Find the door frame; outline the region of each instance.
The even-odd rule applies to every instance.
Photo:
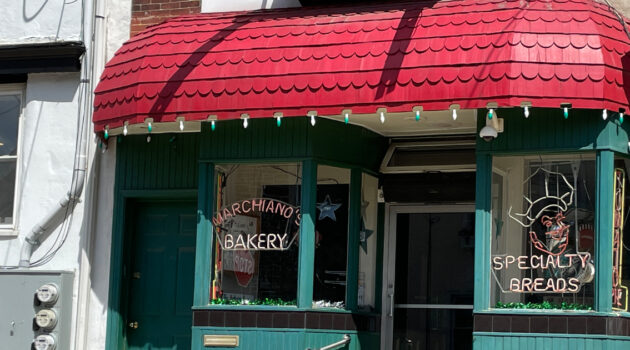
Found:
[[[383,350],[390,349],[393,340],[394,310],[395,306],[394,301],[395,280],[396,238],[396,222],[395,217],[399,214],[407,213],[411,214],[420,213],[475,213],[475,202],[469,203],[445,204],[422,204],[418,203],[410,204],[405,204],[385,203],[385,212],[383,252],[383,268],[381,302],[381,344],[380,348]],[[447,305],[433,305],[426,308],[442,308]],[[472,309],[473,306],[463,305],[455,308]]]

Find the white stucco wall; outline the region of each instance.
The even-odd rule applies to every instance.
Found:
[[[26,86],[23,116],[20,133],[21,151],[19,156],[20,172],[20,185],[17,190],[20,197],[16,223],[19,234],[18,238],[6,238],[0,241],[0,265],[18,265],[20,249],[23,238],[42,217],[49,210],[54,207],[68,190],[71,178],[77,124],[79,73],[59,73],[57,74],[30,74]],[[58,254],[45,268],[50,269],[64,269],[76,267],[76,247],[78,235],[71,235]],[[72,231],[77,232],[80,227],[83,206],[81,202],[74,211],[78,219],[72,223]],[[36,259],[48,249],[53,240],[46,240],[42,246],[35,252],[33,258]]]
[[[17,237],[3,237],[0,241],[0,266],[14,266],[19,264],[20,252],[24,238],[43,217],[58,205],[69,189],[71,183],[79,107],[80,73],[29,74],[26,85],[19,141],[22,145],[19,156],[19,185],[17,189],[19,198],[16,225]],[[72,214],[72,219],[67,221],[67,230],[59,228],[52,232],[34,252],[31,262],[36,261],[54,247],[60,247],[49,262],[39,267],[32,267],[33,270],[58,270],[74,272],[73,303],[76,307],[79,264],[77,259],[83,237],[81,228],[85,220],[84,210],[85,200],[77,205]],[[75,306],[72,313],[64,316],[72,319],[73,325],[71,329],[75,329]]]
[[[25,235],[55,206],[70,188],[74,157],[76,134],[81,102],[92,96],[88,86],[81,82],[81,73],[66,73],[29,74],[24,88],[25,92],[20,138],[22,145],[19,162],[20,166],[19,205],[16,221],[18,236],[0,237],[0,266],[16,266],[19,261],[20,251]],[[52,260],[44,265],[32,269],[45,270],[61,270],[74,272],[73,304],[72,316],[71,350],[88,349],[104,349],[105,345],[109,276],[115,159],[115,139],[110,150],[103,153],[98,148],[90,125],[88,160],[88,174],[81,201],[74,210],[65,241]],[[81,1],[59,1],[45,0],[25,1],[1,0],[0,22],[3,27],[0,37],[0,46],[7,45],[81,40],[81,21],[85,20],[84,26],[89,32],[92,19],[92,0],[85,0],[85,9]],[[83,61],[83,71],[96,85],[104,64],[129,37],[131,0],[103,0],[103,7],[97,12],[103,16],[104,35],[98,37],[94,49],[96,57],[93,73],[90,62]],[[36,250],[31,261],[35,261],[52,247],[61,231],[58,227]],[[90,53],[91,34],[87,33],[85,45]],[[85,111],[91,121],[91,106]],[[93,213],[93,222],[88,221]]]
[[[0,22],[2,26],[0,38],[0,45],[7,44],[18,44],[37,43],[57,41],[77,41],[81,40],[82,9],[84,0],[69,1],[65,0],[0,0]]]
[[[86,301],[83,328],[84,334],[80,334],[76,349],[104,350],[107,331],[107,327],[109,288],[109,282],[114,194],[114,186],[116,162],[116,138],[111,138],[108,150],[100,154],[96,161],[97,165],[93,175],[99,177],[95,195],[96,200],[95,205],[94,231],[92,237],[92,253],[88,260],[90,273],[89,284],[89,294]],[[113,57],[115,53],[129,37],[130,33],[131,9],[131,0],[105,0],[104,7],[104,34],[99,49],[99,58],[95,66],[97,76],[99,76],[105,62]]]
[[[233,11],[252,10],[278,8],[299,7],[302,6],[298,0],[245,0],[233,1],[211,0],[201,0],[201,12],[218,12]]]

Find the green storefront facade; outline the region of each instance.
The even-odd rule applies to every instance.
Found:
[[[93,126],[105,147],[115,145],[116,159],[107,334],[107,349],[414,349],[621,349],[630,348],[630,314],[628,308],[630,233],[625,234],[630,163],[628,127],[630,60],[630,23],[609,6],[593,0],[510,1],[459,0],[283,9],[183,16],[152,26],[126,42],[107,65],[95,92]]]
[[[200,133],[154,135],[148,144],[145,136],[117,137],[117,146],[116,189],[108,338],[109,348],[141,348],[132,335],[151,321],[150,317],[135,330],[132,325],[129,291],[148,291],[163,288],[164,281],[156,275],[148,275],[145,287],[134,287],[130,269],[134,268],[134,243],[128,239],[138,233],[129,226],[142,217],[133,210],[143,206],[190,207],[197,213],[188,225],[194,225],[196,240],[187,266],[195,270],[182,271],[179,280],[193,282],[191,304],[188,314],[191,320],[190,342],[193,349],[204,349],[204,335],[236,336],[241,349],[317,349],[349,336],[348,349],[377,349],[381,347],[381,319],[389,306],[382,303],[383,274],[388,262],[383,261],[386,203],[379,203],[376,236],[377,263],[374,267],[374,306],[370,312],[357,307],[357,293],[359,266],[362,174],[381,176],[378,166],[391,140],[361,127],[323,119],[311,126],[308,118],[291,118],[278,128],[274,120],[258,120],[247,130],[237,121],[223,123],[212,132],[209,123],[204,123]],[[475,349],[523,349],[528,347],[595,348],[623,349],[630,344],[627,313],[612,310],[613,266],[613,217],[612,212],[615,160],[628,157],[628,140],[627,126],[616,117],[604,120],[593,111],[572,110],[568,119],[563,118],[561,111],[548,109],[533,109],[531,117],[524,119],[520,109],[503,109],[497,112],[504,119],[505,131],[495,140],[487,142],[477,136],[475,150],[476,160],[474,262],[474,322],[470,345]],[[594,295],[592,310],[518,309],[497,309],[490,296],[494,283],[491,276],[491,213],[493,156],[537,156],[549,154],[560,155],[582,154],[596,160],[595,223]],[[296,305],[215,305],[210,299],[212,284],[215,238],[211,219],[217,210],[215,164],[275,164],[289,162],[302,163],[300,241],[298,263]],[[313,306],[313,281],[315,241],[317,166],[323,164],[348,169],[350,173],[346,295],[344,308],[318,308]],[[162,332],[170,334],[173,328],[162,328],[156,323],[146,337],[154,340]],[[176,296],[184,303],[189,296]],[[484,124],[482,120],[477,123],[479,131]],[[332,148],[329,140],[339,140]]]

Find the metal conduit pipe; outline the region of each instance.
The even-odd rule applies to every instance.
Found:
[[[341,340],[336,342],[320,348],[319,350],[331,350],[336,349],[342,346],[349,344],[351,340],[351,338],[348,334],[344,334]]]
[[[66,220],[73,211],[80,199],[84,186],[87,168],[87,158],[88,138],[91,112],[91,106],[93,89],[91,77],[93,67],[92,56],[94,38],[91,34],[94,26],[92,22],[89,31],[89,36],[92,40],[90,41],[86,51],[87,59],[82,59],[81,76],[81,83],[79,86],[79,95],[82,89],[87,95],[83,96],[83,100],[78,102],[78,118],[84,118],[78,125],[77,151],[75,153],[73,174],[70,189],[54,208],[37,223],[26,236],[22,245],[20,256],[19,267],[23,268],[27,268],[31,266],[31,259],[34,249],[41,244],[40,238],[50,233]],[[85,14],[86,10],[83,6],[82,10],[81,29],[81,41],[87,44],[85,40]],[[87,8],[87,12],[92,13],[94,8]]]
[[[64,198],[59,202],[57,207],[47,214],[40,222],[35,225],[25,238],[21,249],[19,267],[29,267],[33,249],[41,243],[39,240],[45,233],[48,233],[55,229],[74,208],[79,201],[84,185],[85,180],[86,164],[85,146],[86,142],[82,140],[82,148],[78,155],[79,167],[74,169],[73,180],[70,191],[68,191]]]

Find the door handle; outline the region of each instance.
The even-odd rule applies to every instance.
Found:
[[[394,295],[393,293],[389,293],[388,296],[390,300],[390,310],[388,315],[389,317],[393,317],[394,309]]]
[[[138,322],[136,321],[132,322],[131,321],[128,325],[129,327],[133,329],[137,329],[138,327]]]

